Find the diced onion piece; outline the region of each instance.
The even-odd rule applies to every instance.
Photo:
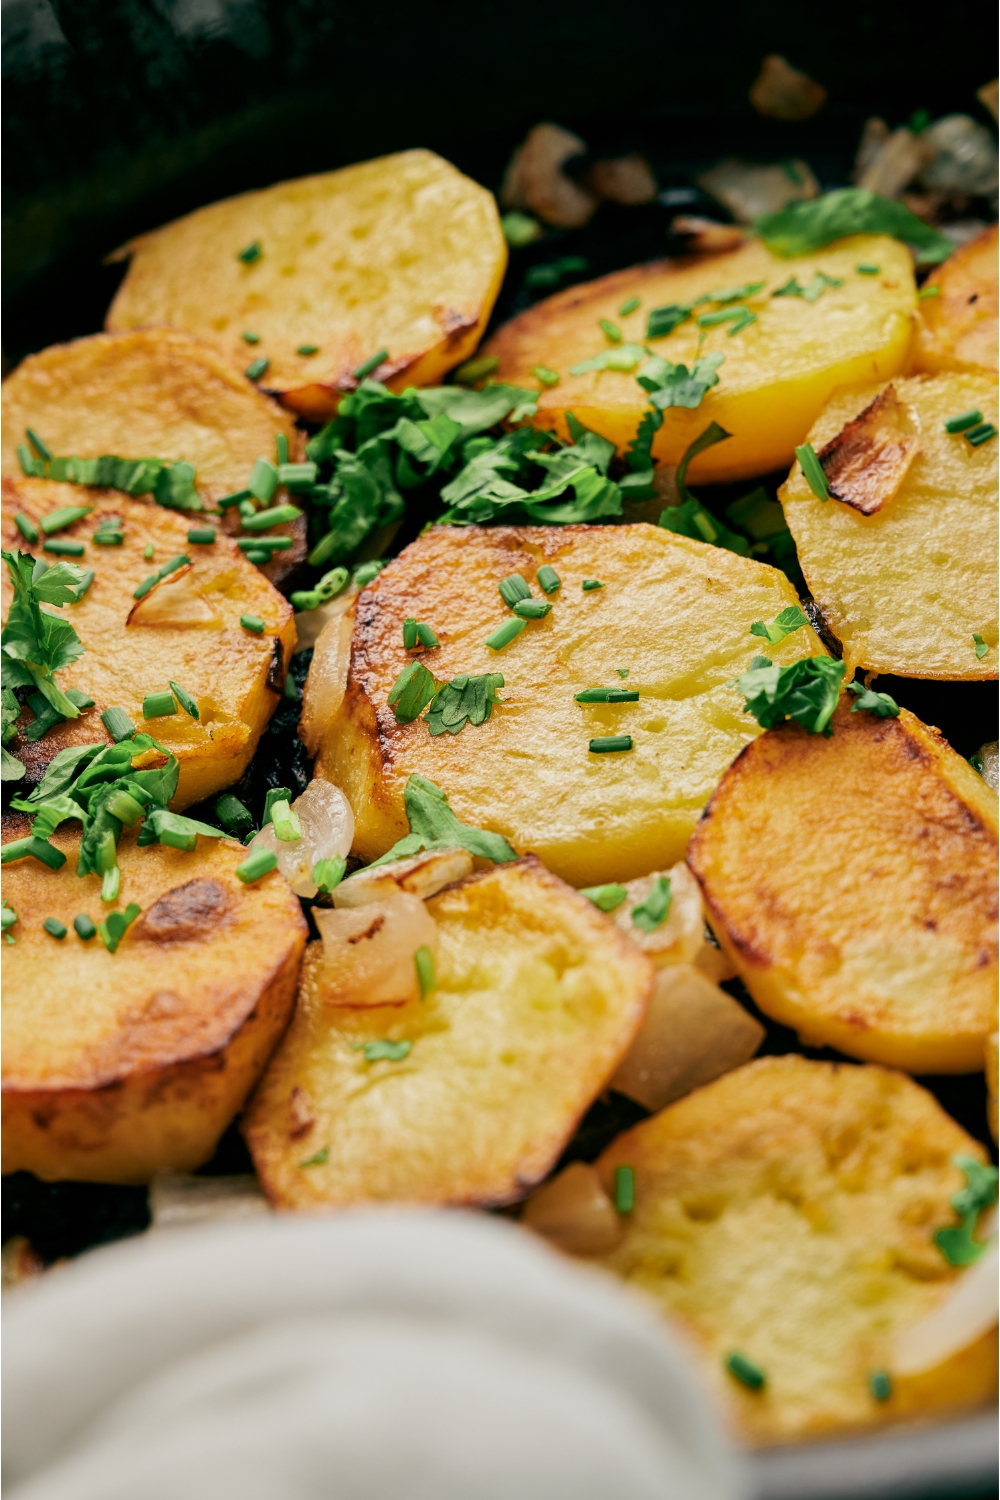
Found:
[[[654,1112],[751,1059],[764,1037],[764,1028],[732,998],[690,964],[665,967],[658,972],[649,1010],[627,1056],[611,1079],[611,1086]]]
[[[311,754],[315,755],[328,725],[340,708],[345,694],[355,616],[352,598],[345,609],[329,618],[317,639],[303,695],[300,735]]]
[[[426,899],[436,894],[447,885],[464,878],[472,872],[473,862],[471,854],[460,848],[426,852],[379,867],[360,870],[342,882],[333,892],[334,905],[338,907],[357,907],[397,893],[405,893]]]
[[[223,617],[211,605],[199,589],[189,564],[180,568],[162,580],[132,606],[126,622],[127,626],[170,628],[221,629],[224,624]]]
[[[323,940],[323,963],[318,976],[318,989],[324,1004],[354,1008],[404,1004],[421,998],[414,954],[424,945],[436,955],[438,928],[421,900],[413,895],[397,894],[356,909],[314,909],[314,916]]]
[[[323,630],[332,619],[340,619],[351,604],[359,591],[353,583],[347,586],[336,598],[320,605],[316,609],[297,612],[295,618],[297,637],[296,652],[315,646]]]
[[[980,746],[977,753],[982,765],[981,775],[986,783],[996,792],[1000,787],[1000,746],[996,740]]]
[[[1000,1270],[998,1243],[995,1237],[981,1257],[961,1273],[955,1285],[930,1313],[897,1336],[889,1364],[892,1373],[899,1376],[916,1375],[935,1368],[973,1343],[998,1323],[998,1277]]]
[[[656,966],[692,962],[701,949],[704,939],[704,921],[700,888],[686,864],[680,862],[667,872],[657,872],[626,883],[627,898],[610,914],[619,928],[638,944]],[[671,900],[666,919],[651,932],[647,933],[633,921],[632,911],[644,902],[660,874],[667,874],[671,884]]]
[[[706,938],[693,961],[695,968],[707,978],[717,985],[736,976],[737,971],[726,952]]]
[[[276,854],[280,871],[299,897],[311,898],[317,894],[318,887],[313,878],[313,870],[319,861],[337,856],[345,857],[349,853],[354,837],[354,815],[345,794],[332,783],[315,778],[292,806],[301,824],[302,836],[292,842],[279,841],[270,823],[254,839],[252,849],[262,848]]]
[[[537,1191],[525,1204],[519,1221],[569,1254],[588,1255],[607,1253],[617,1247],[622,1235],[621,1221],[610,1199],[604,1191],[592,1166],[575,1161]]]

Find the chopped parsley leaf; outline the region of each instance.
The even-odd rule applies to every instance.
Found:
[[[460,847],[478,857],[500,863],[515,860],[517,855],[506,839],[497,834],[462,824],[451,810],[446,794],[434,783],[414,773],[409,778],[404,791],[404,804],[411,832],[368,867],[373,868],[427,850]]]
[[[454,736],[461,732],[468,722],[477,727],[489,719],[493,705],[502,701],[496,698],[496,689],[505,685],[502,673],[489,673],[476,676],[463,674],[442,685],[431,699],[426,719],[431,735],[436,737],[446,732]]]
[[[606,913],[617,909],[625,900],[628,894],[625,886],[615,883],[609,883],[599,886],[581,889],[580,894],[589,900],[602,911]]]
[[[668,876],[658,875],[644,901],[632,909],[631,915],[633,924],[649,935],[666,920],[670,910],[672,899],[671,881]]]
[[[857,682],[847,683],[847,690],[856,696],[856,701],[853,706],[851,712],[866,711],[880,718],[899,717],[900,707],[890,695],[874,691]]]
[[[976,656],[980,660],[984,659],[988,652],[989,648],[982,635],[978,633],[974,633],[972,637]]]
[[[371,1062],[380,1060],[401,1061],[407,1057],[413,1044],[409,1041],[394,1041],[381,1039],[362,1043],[352,1044],[352,1050],[363,1051],[365,1060]]]
[[[779,643],[788,636],[809,623],[807,618],[798,605],[791,605],[782,610],[770,624],[760,620],[753,622],[750,627],[750,634],[766,639],[772,645]]]
[[[830,499],[825,472],[811,443],[807,442],[795,448],[795,453],[807,482],[814,495],[822,501],[826,502]]]
[[[392,707],[398,723],[405,724],[417,719],[434,697],[437,690],[437,684],[432,674],[420,659],[410,663],[396,679],[388,695],[388,706]]]
[[[746,700],[745,712],[750,713],[765,730],[775,727],[790,719],[804,727],[809,734],[822,733],[826,738],[831,734],[830,721],[839,701],[840,685],[845,668],[843,662],[827,657],[805,657],[786,667],[775,666],[765,658],[755,658],[748,671],[732,683]]]
[[[996,1167],[984,1165],[972,1157],[960,1155],[952,1159],[966,1176],[966,1185],[951,1199],[951,1205],[960,1219],[959,1225],[938,1230],[934,1236],[934,1242],[949,1263],[956,1266],[966,1266],[977,1261],[986,1248],[984,1243],[973,1238],[980,1212],[997,1202],[998,1174]]]

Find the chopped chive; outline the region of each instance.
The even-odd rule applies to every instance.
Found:
[[[633,750],[633,738],[629,735],[613,736],[592,738],[589,742],[589,751],[596,754],[616,753]]]
[[[544,386],[549,387],[555,387],[559,382],[560,378],[559,373],[543,365],[537,365],[532,368],[531,374]]]
[[[248,538],[237,538],[237,546],[245,552],[263,552],[268,559],[271,552],[276,551],[289,550],[293,545],[294,539],[287,535],[277,535],[273,536],[252,536]]]
[[[603,588],[604,584],[600,581],[595,579],[585,579],[582,583],[582,591],[592,591]]]
[[[414,962],[422,1000],[435,988],[436,978],[434,959],[431,950],[425,945],[421,945],[414,954]]]
[[[619,316],[626,316],[637,309],[640,305],[640,298],[636,295],[627,300],[619,307],[618,312]]]
[[[143,700],[143,718],[147,719],[173,715],[177,713],[177,704],[172,692],[160,692],[145,696]]]
[[[246,377],[252,381],[257,381],[265,374],[270,364],[269,358],[261,356],[251,362],[245,371]]]
[[[980,409],[970,409],[945,420],[943,425],[946,432],[953,434],[961,433],[970,428],[974,428],[983,421],[983,415]]]
[[[283,433],[279,432],[276,437],[276,452],[277,464],[280,472],[281,466],[287,464],[289,460],[289,454],[287,436]]]
[[[416,629],[417,639],[420,644],[426,648],[434,648],[439,645],[439,641],[436,635],[429,625],[423,622],[417,622]]]
[[[212,545],[216,541],[217,533],[212,527],[199,527],[189,529],[186,540],[190,543],[200,545]]]
[[[602,911],[607,913],[614,910],[624,902],[627,896],[627,891],[625,887],[616,883],[610,883],[599,886],[581,889],[580,894],[585,897]]]
[[[629,674],[630,669],[627,668],[623,669],[616,668],[614,669],[619,677],[623,679],[627,677]]]
[[[622,339],[622,334],[620,329],[614,324],[606,319],[602,318],[598,320],[600,327],[608,340],[613,343],[619,343]]]
[[[325,1163],[329,1156],[329,1147],[325,1146],[313,1155],[299,1163],[300,1168],[307,1168]]]
[[[513,607],[514,613],[518,616],[525,619],[541,619],[551,612],[552,606],[549,602],[530,599],[526,600],[519,600]]]
[[[36,543],[39,537],[39,529],[24,512],[16,512],[14,518],[15,523],[20,533],[29,543]]]
[[[242,333],[242,337],[245,342],[250,345],[257,345],[261,340],[260,334],[247,330]]]
[[[869,1388],[874,1399],[881,1402],[887,1401],[892,1394],[892,1384],[890,1375],[884,1370],[872,1372],[869,1378]]]
[[[301,824],[298,816],[287,801],[280,800],[273,803],[271,809],[271,822],[278,841],[290,843],[299,841],[302,836]]]
[[[547,594],[554,592],[561,587],[561,580],[553,568],[548,565],[542,565],[537,571],[537,580],[540,588]]]
[[[531,595],[530,589],[524,578],[518,573],[513,573],[504,577],[498,584],[498,589],[505,603],[512,608],[518,601],[530,599]]]
[[[51,936],[56,939],[61,940],[65,938],[68,930],[66,926],[56,918],[50,917],[44,920],[42,925],[45,931]]]
[[[940,296],[940,287],[937,285],[930,285],[919,288],[917,295],[919,300],[923,300]]]
[[[264,849],[258,849],[237,867],[235,872],[238,878],[245,884],[255,883],[269,873],[277,868],[277,856],[271,851]]]
[[[673,304],[659,308],[654,308],[649,312],[647,320],[646,337],[650,339],[665,337],[690,316],[691,307],[687,305]]]
[[[300,701],[301,696],[293,674],[289,671],[286,676],[283,694],[283,698],[296,702]]]
[[[976,656],[980,660],[984,659],[988,652],[989,647],[980,633],[974,633],[972,637]]]
[[[269,550],[259,546],[245,549],[244,555],[247,561],[255,565],[266,565],[270,563],[272,554]]]
[[[47,462],[51,462],[53,456],[48,447],[36,432],[29,427],[25,429],[25,434],[31,444],[42,459]]]
[[[0,863],[5,864],[27,857],[33,857],[52,869],[60,869],[67,857],[47,840],[37,836],[30,836],[4,845],[0,851]]]
[[[466,362],[455,371],[454,379],[461,384],[470,385],[496,372],[500,366],[500,358],[496,356],[486,356]]]
[[[997,435],[997,428],[991,423],[985,422],[980,425],[966,430],[964,434],[965,438],[973,447],[977,447],[986,442]]]
[[[130,903],[123,912],[111,912],[98,926],[97,930],[108,951],[114,953],[128,928],[140,914],[141,909],[136,903]]]
[[[252,633],[259,635],[263,633],[265,628],[265,622],[258,616],[251,614],[243,614],[240,618],[241,626]]]
[[[746,1356],[735,1350],[725,1358],[725,1366],[726,1370],[743,1384],[752,1389],[760,1389],[766,1383],[766,1376],[762,1369]]]
[[[199,708],[194,698],[176,682],[168,679],[168,684],[179,704],[186,714],[197,721],[200,717]]]
[[[527,628],[527,623],[524,619],[515,618],[506,621],[485,640],[486,647],[494,651],[500,651],[509,645],[523,631]]]
[[[121,530],[101,525],[93,534],[90,539],[92,544],[107,546],[121,546],[124,541],[124,534]]]
[[[632,1166],[616,1166],[614,1178],[614,1203],[616,1210],[620,1213],[629,1213],[634,1210],[635,1202],[635,1194],[634,1171]]]
[[[137,600],[141,600],[160,580],[160,576],[158,572],[150,575],[140,583],[133,592],[133,597]],[[151,553],[151,549],[146,549]]]
[[[251,264],[261,258],[262,252],[261,243],[256,240],[237,253],[237,258],[242,262],[246,264]]]
[[[317,862],[313,868],[312,877],[320,893],[328,895],[342,880],[346,871],[346,860],[340,856],[334,856]]]
[[[296,352],[301,356],[311,356],[319,353],[319,346],[311,344],[303,344],[298,346]]]
[[[79,938],[84,941],[89,941],[96,935],[97,929],[91,918],[86,913],[81,913],[74,918],[73,926]]]
[[[109,904],[117,900],[119,895],[121,874],[119,865],[115,864],[111,866],[102,873],[101,901]]]
[[[116,744],[135,735],[135,728],[128,716],[122,708],[117,706],[111,706],[102,712],[101,719],[108,733]]]
[[[242,490],[221,498],[218,502],[219,509],[224,510],[234,505],[238,505],[247,500],[252,499],[253,493],[249,488]]]
[[[252,517],[245,517],[243,523],[243,530],[254,533],[267,531],[271,526],[299,518],[304,513],[297,507],[290,504],[285,504],[255,513]]]
[[[76,557],[83,556],[85,552],[85,547],[83,543],[58,538],[54,538],[43,543],[43,551],[59,556],[67,556]]]
[[[388,357],[388,351],[383,348],[363,362],[359,367],[353,371],[353,375],[356,380],[361,381],[373,373]]]
[[[581,704],[634,702],[639,700],[639,691],[619,688],[606,688],[602,687],[582,691],[574,695],[574,701]]]
[[[248,810],[242,802],[230,792],[219,797],[215,805],[215,815],[226,831],[231,834],[241,836],[253,828],[253,821]]]
[[[807,442],[795,448],[795,453],[807,482],[814,495],[825,503],[830,498],[825,473],[811,443]]]
[[[19,445],[17,449],[18,458],[23,472],[27,477],[46,477],[46,465],[45,461],[35,456],[27,445]]]
[[[655,880],[644,901],[633,908],[631,914],[633,924],[648,934],[656,930],[667,918],[672,902],[671,879],[667,876],[659,875]]]
[[[155,553],[155,549],[153,543],[148,543],[143,550],[143,558],[148,561],[153,559]]]
[[[879,265],[871,263],[860,263],[855,267],[856,273],[867,276],[872,276],[880,274],[881,269]]]
[[[407,617],[404,621],[402,629],[403,645],[405,650],[411,650],[415,648],[417,644],[417,623],[415,617]]]
[[[413,1044],[409,1041],[395,1041],[379,1039],[363,1043],[352,1044],[352,1050],[363,1051],[365,1060],[370,1062],[379,1060],[400,1061],[407,1057]]]

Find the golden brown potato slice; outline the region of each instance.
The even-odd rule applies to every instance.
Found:
[[[956,1223],[950,1199],[966,1182],[952,1159],[957,1153],[983,1161],[986,1153],[912,1080],[880,1068],[819,1063],[793,1055],[763,1059],[730,1073],[617,1138],[596,1164],[600,1184],[614,1200],[618,1168],[631,1168],[635,1209],[621,1216],[625,1237],[601,1263],[658,1300],[691,1335],[706,1379],[725,1402],[745,1437],[756,1443],[781,1442],[877,1425],[985,1401],[996,1386],[996,1330],[923,1377],[895,1378],[889,1356],[894,1337],[944,1299],[964,1273],[951,1267],[933,1241],[935,1230]],[[766,1378],[757,1390],[744,1385],[726,1369],[733,1353],[750,1360]],[[880,1370],[890,1375],[888,1399],[878,1400],[869,1381]]]
[[[134,834],[124,832],[118,846],[122,894],[114,909],[101,906],[99,876],[77,877],[75,870],[80,825],[66,825],[50,839],[68,858],[57,872],[28,857],[4,868],[4,896],[17,915],[13,945],[3,946],[3,1171],[29,1170],[48,1181],[63,1178],[122,1183],[144,1183],[157,1171],[185,1172],[204,1162],[264,1068],[290,1014],[307,929],[297,900],[278,873],[244,886],[233,873],[247,853],[233,840],[200,838],[192,854],[160,845],[137,848]],[[83,942],[72,927],[75,916],[85,912],[95,925],[132,902],[143,909],[112,955],[97,936]],[[27,834],[27,819],[5,819],[4,843]],[[62,941],[50,936],[41,924],[51,916],[69,929]]]
[[[797,599],[783,573],[644,523],[617,527],[434,528],[405,550],[358,598],[346,695],[321,736],[316,772],[342,786],[356,814],[354,854],[369,862],[407,832],[402,789],[414,771],[443,787],[460,821],[504,834],[519,852],[535,851],[554,872],[578,887],[634,878],[683,860],[689,835],[719,776],[758,729],[729,681],[747,668],[760,641],[748,632],[753,620],[770,619]],[[429,623],[442,644],[422,658],[437,680],[500,671],[506,681],[487,722],[433,738],[424,720],[399,725],[386,697],[411,657],[403,648],[402,625],[408,615]],[[552,565],[561,580],[548,617],[532,622],[504,651],[490,651],[485,638],[512,616],[497,590],[500,579],[520,572],[538,599],[537,569]],[[782,664],[823,649],[806,626],[773,649]],[[574,694],[595,687],[635,689],[638,702],[578,705]],[[590,741],[629,735],[635,748],[622,753],[591,753]]]
[[[425,903],[437,926],[436,984],[424,999],[401,1005],[362,1008],[328,1003],[322,984],[322,945],[307,948],[295,1018],[245,1115],[245,1133],[266,1193],[278,1207],[314,1208],[392,1201],[441,1204],[499,1204],[514,1201],[550,1171],[583,1113],[606,1083],[642,1022],[653,977],[648,961],[589,903],[529,858],[464,880]]]
[[[567,411],[624,450],[634,438],[649,397],[631,372],[609,369],[570,374],[571,368],[611,348],[598,322],[603,318],[620,329],[624,344],[644,345],[667,361],[691,368],[698,355],[723,354],[717,382],[695,410],[669,406],[653,444],[653,456],[673,465],[710,420],[720,423],[732,436],[693,459],[690,478],[696,481],[733,480],[764,473],[788,462],[836,388],[851,382],[890,378],[906,369],[916,297],[910,254],[903,244],[884,237],[854,236],[813,255],[791,259],[777,258],[757,239],[731,253],[641,265],[559,293],[507,322],[485,345],[483,353],[500,356],[499,379],[537,389],[534,367],[544,366],[560,374],[559,385],[541,390],[536,424],[567,437]],[[647,317],[652,309],[688,304],[720,292],[728,299],[694,306],[693,315],[666,336],[646,340]],[[734,310],[745,305],[756,320],[732,333],[734,322],[699,327],[697,318]],[[821,289],[817,298],[774,293],[795,281],[804,290]],[[878,276],[858,274],[857,265],[878,263]],[[619,307],[637,297],[636,310],[620,316]],[[840,284],[816,282],[818,272]],[[755,286],[742,299],[728,295]]]
[[[997,677],[997,438],[973,447],[963,434],[946,432],[944,422],[960,414],[979,409],[985,420],[999,426],[996,380],[985,374],[947,374],[894,381],[897,399],[915,413],[921,428],[920,447],[893,497],[873,515],[861,515],[852,506],[817,499],[797,463],[779,493],[807,584],[830,629],[842,643],[848,676],[863,670],[923,678],[982,680]],[[872,401],[878,389],[867,387],[835,395],[808,436],[817,453]],[[977,653],[975,636],[981,636],[985,654]]]
[[[382,350],[387,352],[374,373],[393,388],[434,384],[475,349],[499,289],[506,265],[506,245],[493,196],[430,151],[412,150],[328,173],[302,178],[218,202],[132,241],[121,253],[131,255],[131,265],[108,313],[107,328],[120,329],[155,323],[174,324],[213,343],[239,372],[260,356],[269,362],[259,383],[294,410],[315,421],[333,414],[343,393],[358,384],[353,372]],[[251,347],[242,337],[247,331],[258,336]]]
[[[221,533],[213,545],[190,544],[186,537],[193,518],[107,490],[86,489],[39,479],[3,480],[3,548],[29,550],[12,517],[19,511],[34,521],[63,505],[92,504],[92,514],[59,532],[61,538],[85,543],[86,554],[72,561],[95,571],[94,581],[81,601],[60,611],[73,625],[85,647],[84,655],[57,675],[62,688],[76,688],[96,702],[77,719],[58,724],[35,743],[19,738],[9,749],[26,767],[29,781],[37,781],[56,752],[68,746],[107,739],[99,714],[112,704],[123,708],[136,726],[145,729],[179,758],[179,787],[172,806],[183,808],[238,780],[249,763],[260,736],[279,701],[295,637],[291,606]],[[176,715],[143,721],[144,696],[166,690],[171,679],[188,692],[200,707],[197,721],[180,709]],[[161,566],[182,553],[191,559],[191,567],[171,574],[139,602],[133,590]],[[91,540],[102,520],[121,522],[122,545],[95,545]],[[240,624],[243,614],[263,620],[265,629],[257,635]],[[10,584],[5,567],[2,580],[4,612],[9,604]]]
[[[700,882],[712,927],[759,1007],[813,1043],[831,1045],[850,1055],[924,1073],[980,1071],[987,1034],[995,1028],[997,797],[939,735],[903,709],[897,719],[850,711],[844,699],[835,715],[829,740],[789,724],[760,737],[727,771],[691,841],[688,860]]]
[[[961,370],[971,372],[998,368],[998,227],[995,222],[969,243],[956,250],[927,280],[925,288],[938,288],[938,295],[924,295],[918,304],[916,337],[913,354],[913,368],[921,371]]]

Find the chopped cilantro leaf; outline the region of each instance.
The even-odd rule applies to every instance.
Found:
[[[998,1173],[995,1167],[984,1165],[972,1157],[959,1155],[954,1158],[954,1164],[962,1170],[966,1177],[966,1186],[953,1196],[951,1204],[960,1220],[959,1225],[939,1229],[934,1236],[934,1242],[949,1263],[956,1266],[973,1264],[985,1252],[985,1243],[973,1238],[980,1212],[997,1201]]]
[[[413,1044],[409,1041],[394,1041],[381,1039],[367,1042],[352,1044],[352,1050],[363,1051],[365,1060],[369,1062],[381,1060],[400,1061],[407,1057]]]
[[[822,733],[826,738],[831,734],[830,721],[839,701],[840,685],[845,668],[843,662],[827,657],[806,657],[786,667],[754,664],[732,684],[746,699],[745,712],[751,714],[764,729],[770,729],[790,719],[804,727],[809,734]]]
[[[410,663],[397,678],[389,692],[387,702],[393,709],[397,722],[402,724],[409,723],[418,718],[437,693],[437,685],[433,676],[421,660],[415,660]]]
[[[763,638],[773,645],[779,643],[789,635],[808,624],[808,619],[798,605],[791,605],[782,610],[770,624],[761,620],[752,622],[749,633]]]
[[[918,263],[935,263],[946,259],[954,249],[952,241],[923,222],[903,204],[858,187],[847,187],[828,193],[817,199],[794,201],[779,211],[759,217],[752,227],[773,253],[788,258],[812,253],[843,237],[862,233],[891,235],[919,249]]]
[[[899,717],[900,707],[890,695],[874,691],[857,682],[847,683],[847,690],[853,694],[857,700],[852,707],[852,712],[867,711],[880,718]]]
[[[599,325],[604,333],[606,338],[613,343],[620,343],[622,339],[622,334],[620,329],[614,324],[607,319],[603,318],[599,320]]]
[[[637,309],[640,304],[640,297],[634,296],[625,301],[618,309],[618,315],[623,317],[628,315]]]
[[[507,840],[497,834],[462,824],[451,810],[446,794],[435,784],[416,774],[411,774],[404,790],[404,804],[410,829],[408,834],[368,868],[373,868],[427,850],[460,847],[477,856],[497,863],[514,861],[518,857]]]
[[[436,737],[446,732],[454,736],[461,732],[467,723],[477,726],[489,719],[493,705],[502,701],[496,698],[496,689],[505,685],[502,673],[489,673],[476,676],[463,674],[442,685],[431,700],[426,718],[431,735]]]
[[[974,644],[974,648],[977,659],[982,660],[987,655],[989,648],[982,635],[978,633],[974,633],[972,637]]]
[[[658,875],[654,881],[644,901],[632,909],[631,915],[633,924],[648,934],[657,929],[666,919],[670,910],[672,899],[671,881],[668,876]]]

